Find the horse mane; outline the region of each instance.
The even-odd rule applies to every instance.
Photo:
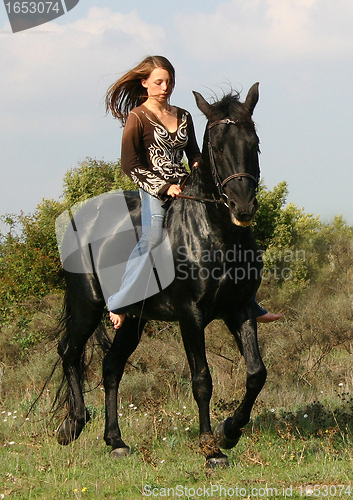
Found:
[[[240,125],[254,129],[254,123],[248,110],[244,103],[240,102],[240,93],[232,89],[228,94],[224,94],[222,98],[219,100],[214,99],[214,102],[210,104],[213,108],[211,114],[208,118],[210,122],[213,122],[227,118],[237,121]]]

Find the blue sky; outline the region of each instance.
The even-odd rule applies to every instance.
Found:
[[[76,7],[57,20],[20,33],[11,32],[4,5],[0,5],[1,87],[0,161],[1,169],[0,213],[33,212],[42,198],[59,198],[62,191],[62,180],[66,171],[88,156],[98,159],[114,160],[120,156],[121,127],[118,122],[105,114],[103,101],[106,89],[119,75],[149,54],[162,54],[169,58],[176,68],[177,84],[171,103],[187,108],[193,116],[200,145],[206,122],[196,107],[191,91],[196,89],[207,98],[214,92],[220,94],[230,84],[244,95],[255,81],[260,81],[260,100],[254,114],[262,150],[260,159],[263,179],[269,188],[284,180],[289,184],[288,200],[327,221],[340,214],[353,225],[352,199],[353,173],[352,163],[353,69],[353,3],[349,0],[236,0],[229,1],[183,0],[176,2],[139,1],[81,0]]]

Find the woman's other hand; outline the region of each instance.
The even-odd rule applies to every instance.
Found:
[[[175,184],[173,184],[168,188],[167,193],[167,195],[172,197],[173,199],[182,193],[182,190],[180,186]]]

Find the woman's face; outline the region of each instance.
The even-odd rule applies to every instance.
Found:
[[[170,96],[172,92],[172,88],[171,79],[168,71],[162,68],[155,68],[150,74],[147,79],[142,79],[141,82],[142,86],[147,89],[148,98],[149,97],[156,99],[161,102],[166,101]]]

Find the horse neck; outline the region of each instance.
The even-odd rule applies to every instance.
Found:
[[[217,188],[212,174],[207,143],[204,141],[201,158],[199,162],[199,166],[197,168],[193,168],[192,173],[192,180],[191,185],[195,196],[198,194],[202,194],[206,197],[213,197],[211,196],[219,197],[218,189]]]

